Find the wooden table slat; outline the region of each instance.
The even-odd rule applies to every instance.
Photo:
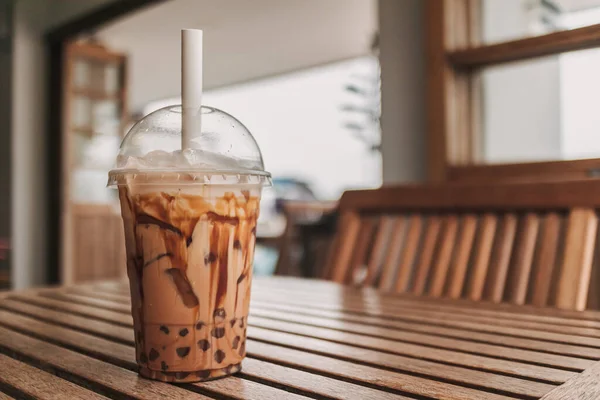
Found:
[[[381,386],[418,395],[442,399],[459,399],[463,400],[496,399],[506,398],[506,396],[481,391],[447,383],[362,365],[347,361],[307,352],[300,350],[257,341],[248,341],[247,350],[250,356],[270,361],[323,373],[334,374],[345,379],[367,383],[371,385]]]
[[[442,337],[465,339],[475,342],[498,344],[511,348],[530,349],[551,354],[566,355],[595,360],[600,360],[600,349],[557,343],[551,343],[540,340],[518,337],[507,336],[495,331],[489,333],[471,331],[467,329],[433,325],[417,322],[385,319],[381,317],[350,314],[337,310],[309,309],[301,306],[285,304],[275,304],[254,299],[251,304],[259,309],[263,308],[312,317],[323,317],[341,321],[354,322],[370,326],[387,328],[420,333],[426,333]]]
[[[329,281],[310,279],[298,279],[283,277],[272,277],[268,279],[257,279],[253,286],[261,293],[274,288],[286,288],[290,292],[303,292],[318,295],[334,295],[340,297],[357,297],[376,300],[383,303],[407,300],[417,300],[424,303],[435,304],[441,306],[449,305],[466,309],[500,311],[507,311],[512,313],[516,316],[550,316],[557,317],[567,320],[579,320],[600,321],[600,310],[575,311],[550,307],[541,307],[528,305],[516,306],[509,303],[494,303],[487,301],[478,302],[465,299],[456,299],[450,302],[442,298],[421,297],[410,294],[397,295],[397,294],[381,292],[373,288],[364,288],[360,290],[350,287],[339,285]],[[113,292],[128,295],[129,291],[126,281],[113,287]]]
[[[457,350],[477,354],[529,362],[533,364],[537,364],[575,370],[583,370],[591,366],[595,362],[591,360],[511,348],[509,350],[504,346],[493,345],[473,342],[466,340],[451,339],[422,333],[405,332],[393,329],[379,327],[311,316],[304,316],[297,314],[289,314],[277,311],[272,311],[267,308],[253,307],[252,316],[272,319],[289,322],[295,322],[307,325],[335,329],[345,332],[363,334],[380,338],[397,340],[404,342],[420,344],[443,348],[449,350]]]
[[[385,304],[386,308],[393,309],[398,308],[403,309],[407,308],[423,310],[443,311],[454,315],[458,318],[466,314],[470,316],[493,317],[500,323],[511,323],[529,322],[546,323],[551,327],[562,325],[577,328],[600,328],[600,321],[576,319],[568,319],[554,316],[511,312],[484,308],[475,308],[469,307],[465,304],[459,305],[454,302],[432,302],[425,298],[416,299],[416,298],[393,297],[383,303],[381,298],[375,294],[368,295],[349,292],[335,293],[311,293],[307,291],[301,291],[295,290],[293,298],[315,302],[327,301],[338,302],[342,301],[346,304],[355,305],[359,303],[366,305],[374,304],[379,305]],[[279,296],[284,289],[279,286],[265,288],[262,294],[274,294]],[[597,330],[588,332],[598,334]]]
[[[568,399],[587,400],[596,400],[600,398],[600,363],[596,363],[595,365],[570,380],[563,385],[555,389],[543,396],[542,400],[564,400]]]
[[[133,344],[133,333],[131,328],[79,316],[55,309],[49,309],[28,303],[24,303],[17,300],[8,299],[0,303],[0,309],[4,309],[16,312],[20,314],[38,319],[42,321],[51,322],[65,326],[81,331],[95,334],[109,339],[114,341]]]
[[[48,373],[2,354],[0,354],[0,388],[8,386],[16,392],[18,397],[25,396],[29,396],[44,400],[57,399],[57,392],[61,397],[75,400],[80,399],[84,400],[107,399],[106,397],[98,394]]]
[[[412,398],[458,400],[518,398],[561,398],[596,399],[600,391],[600,312],[570,312],[525,306],[521,307],[459,300],[421,298],[413,295],[390,295],[371,289],[354,289],[323,281],[272,278],[255,280],[248,330],[247,355],[240,375],[203,383],[174,386],[137,377],[128,284],[124,282],[102,282],[77,286],[6,294],[0,301],[0,398],[55,398],[55,387],[64,387],[64,393],[76,393],[71,398],[213,398],[278,400],[284,398],[353,399],[407,399]]]
[[[29,364],[34,363],[36,367],[41,368],[51,373],[60,371],[61,377],[77,382],[81,382],[101,394],[131,396],[136,398],[153,399],[208,399],[209,397],[161,382],[152,382],[139,377],[136,373],[122,368],[46,342],[0,327],[0,352],[27,358]]]
[[[248,330],[249,338],[275,344],[281,344],[290,348],[309,350],[314,353],[365,364],[371,366],[388,368],[398,372],[420,376],[428,376],[434,379],[443,379],[453,383],[480,387],[502,392],[530,396],[540,396],[552,389],[554,385],[526,380],[482,371],[447,365],[390,354],[312,338],[250,326]]]
[[[135,359],[135,352],[133,346],[119,344],[97,337],[63,328],[59,326],[37,321],[30,318],[21,316],[0,310],[0,323],[18,330],[68,347],[77,351],[114,364],[133,371],[137,370]],[[202,388],[207,389],[220,395],[236,397],[238,392],[244,393],[252,398],[277,399],[284,393],[280,390],[251,381],[233,382],[242,380],[238,378],[231,378],[227,385],[223,385],[223,381],[219,380],[203,383]],[[304,397],[287,393],[287,398]]]
[[[503,324],[492,318],[462,318],[458,319],[453,316],[443,312],[423,312],[415,310],[406,309],[401,312],[374,306],[370,307],[362,307],[331,304],[326,302],[309,304],[300,299],[285,299],[277,300],[286,304],[292,304],[309,308],[322,309],[374,316],[378,316],[385,319],[395,319],[427,323],[444,326],[459,327],[476,331],[487,332],[499,332],[514,336],[525,337],[562,343],[570,343],[584,345],[591,347],[600,348],[600,338],[571,334],[560,333],[541,328],[537,329],[531,329]],[[262,300],[274,302],[274,297],[255,296]]]
[[[286,332],[331,341],[337,343],[384,352],[405,357],[414,357],[420,359],[488,371],[509,374],[556,383],[562,383],[574,376],[573,372],[534,365],[527,365],[515,362],[433,348],[426,348],[422,346],[405,343],[400,346],[389,340],[375,338],[298,324],[252,317],[248,325],[270,330]],[[431,368],[436,368],[433,364]]]

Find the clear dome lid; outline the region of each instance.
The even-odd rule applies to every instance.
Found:
[[[226,183],[271,185],[270,174],[264,170],[264,164],[260,150],[254,138],[247,128],[236,118],[221,110],[205,106],[201,107],[201,112],[192,117],[192,122],[198,122],[197,126],[201,126],[201,132],[191,132],[190,139],[186,148],[182,150],[182,106],[168,106],[145,116],[132,127],[121,143],[115,168],[109,172],[108,186],[136,183],[181,183],[207,184]]]

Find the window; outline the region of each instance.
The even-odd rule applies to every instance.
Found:
[[[429,86],[429,176],[433,181],[495,178],[548,179],[583,178],[596,175],[600,167],[600,136],[596,133],[600,117],[594,106],[598,101],[600,81],[596,72],[600,66],[600,0],[428,0],[426,12]]]

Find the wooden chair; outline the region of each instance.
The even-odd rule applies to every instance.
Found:
[[[598,221],[597,211],[600,207],[600,179],[569,182],[431,185],[388,187],[376,190],[348,191],[342,196],[339,207],[340,219],[325,277],[338,282],[374,286],[386,291],[403,292],[437,297],[462,298],[583,310],[589,302],[597,306],[596,290],[588,303],[588,295],[596,246]]]

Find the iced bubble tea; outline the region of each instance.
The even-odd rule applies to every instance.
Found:
[[[246,332],[252,276],[252,268],[261,190],[270,181],[268,173],[264,172],[260,151],[251,135],[239,121],[217,109],[203,108],[203,133],[195,143],[196,149],[176,150],[178,107],[170,107],[151,114],[134,126],[122,143],[116,169],[110,172],[109,184],[117,187],[124,224],[137,360],[141,376],[171,382],[190,382],[212,379],[239,371],[245,354]]]

